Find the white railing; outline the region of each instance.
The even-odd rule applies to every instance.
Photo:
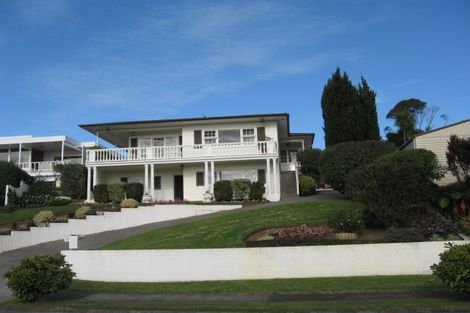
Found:
[[[37,174],[49,172],[53,173],[54,171],[54,166],[58,164],[80,163],[81,163],[82,159],[68,159],[70,160],[58,161],[50,161],[34,162],[30,162],[20,163],[19,167],[23,170],[30,174]]]
[[[258,142],[229,143],[190,145],[165,146],[151,147],[119,148],[86,150],[86,162],[96,163],[109,162],[136,161],[143,160],[177,160],[194,159],[210,157],[262,156],[263,155],[273,155],[277,154],[277,141],[260,141]]]

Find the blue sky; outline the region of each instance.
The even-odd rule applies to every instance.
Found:
[[[315,147],[324,147],[320,101],[324,84],[337,66],[346,71],[356,84],[362,74],[377,93],[379,120],[381,130],[392,123],[384,118],[389,109],[400,100],[415,97],[441,108],[438,114],[449,114],[449,124],[470,117],[470,1],[257,1],[118,1],[0,0],[0,100],[3,118],[0,127],[0,136],[25,134],[44,135],[66,134],[81,140],[94,140],[77,124],[115,121],[279,112],[290,112],[292,132],[316,132]],[[442,125],[442,119],[436,117],[436,127]]]

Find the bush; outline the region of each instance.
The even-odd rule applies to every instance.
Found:
[[[260,200],[262,199],[265,192],[265,187],[263,183],[259,182],[252,182],[250,188],[249,196],[250,200]]]
[[[58,197],[51,199],[49,202],[49,206],[61,206],[66,205],[71,203],[73,201],[70,198],[66,197]]]
[[[397,228],[391,227],[391,228],[387,230],[384,241],[387,242],[417,242],[424,241],[425,239],[424,235],[416,228],[412,227],[408,228]]]
[[[126,199],[121,202],[120,205],[123,208],[137,208],[139,206],[139,202],[134,199],[130,198],[128,199]]]
[[[143,184],[139,183],[128,183],[126,187],[126,197],[128,198],[135,199],[138,203],[142,202],[143,192],[144,194],[144,188]]]
[[[55,182],[46,181],[39,179],[33,179],[28,186],[28,190],[23,193],[21,197],[16,197],[16,204],[21,207],[36,206],[50,206],[53,201],[58,194],[58,190],[55,185]]]
[[[83,206],[79,208],[75,211],[74,217],[79,219],[83,219],[86,218],[87,215],[91,213],[92,209],[88,206]]]
[[[341,143],[327,147],[321,154],[320,159],[320,170],[324,180],[335,189],[341,192],[346,192],[346,177],[351,171],[358,167],[375,161],[380,157],[396,150],[394,144],[379,141],[369,140],[367,141],[358,141]]]
[[[308,176],[301,176],[299,179],[299,187],[300,195],[303,196],[313,195],[315,193],[316,187],[316,183],[314,179],[312,177]]]
[[[363,230],[364,226],[363,216],[362,210],[358,209],[337,209],[336,214],[329,219],[329,225],[337,232],[342,232],[359,233]]]
[[[62,195],[70,197],[73,199],[85,199],[87,192],[87,171],[86,167],[81,164],[71,163],[73,164],[58,164],[54,166],[54,170],[60,174],[60,188]]]
[[[429,207],[433,207],[432,195],[436,192],[437,186],[434,181],[443,175],[442,169],[439,165],[436,156],[430,151],[422,149],[399,151],[382,157],[373,163],[354,170],[347,178],[348,194],[364,203],[367,215],[385,225],[390,226],[406,227],[420,215],[425,214]]]
[[[316,149],[308,148],[304,150],[297,153],[297,159],[301,166],[300,170],[302,175],[309,176],[316,180],[316,181],[320,181],[321,177],[320,176],[320,161],[321,149]]]
[[[32,178],[26,172],[22,170],[17,166],[14,163],[5,161],[0,161],[0,207],[4,204],[5,199],[5,195],[6,185],[11,185],[14,187],[19,187],[22,180],[26,183],[32,183]]]
[[[306,225],[302,225],[300,226],[294,226],[281,229],[277,231],[272,234],[275,240],[283,240],[285,239],[301,241],[306,239],[317,238],[322,238],[326,236],[330,231],[329,227],[323,226],[316,226],[310,227]]]
[[[434,235],[437,235],[445,238],[449,235],[457,232],[458,228],[450,218],[446,218],[439,214],[432,214],[421,218],[419,218],[416,223],[418,230],[427,238],[428,238]]]
[[[247,179],[236,179],[232,181],[233,195],[234,199],[237,200],[244,200],[249,198],[251,182]]]
[[[93,198],[95,202],[101,203],[105,203],[109,202],[108,184],[98,184],[93,187]]]
[[[115,203],[120,203],[125,197],[125,184],[123,183],[113,183],[108,185],[107,189],[108,189],[109,196],[109,200]]]
[[[230,181],[226,180],[222,180],[214,183],[214,196],[217,201],[231,201],[233,197],[233,191],[232,184]]]
[[[440,262],[431,266],[434,275],[438,276],[452,291],[463,293],[470,294],[470,272],[469,268],[470,260],[470,244],[458,245],[449,244],[445,245],[448,249],[444,252],[440,254]]]
[[[68,288],[71,284],[75,274],[71,269],[71,265],[66,262],[63,255],[57,254],[55,255],[42,255],[24,258],[19,265],[11,267],[5,275],[7,281],[7,285],[12,291],[15,297],[23,301],[31,302],[40,299],[46,295],[56,293],[60,290]]]
[[[45,223],[47,224],[55,219],[55,215],[52,211],[44,210],[36,214],[33,219],[35,225],[39,226],[40,224]]]
[[[58,195],[58,190],[56,186],[55,182],[46,181],[38,179],[36,179],[32,181],[33,182],[29,185],[28,192],[29,193],[35,195],[46,195],[53,196],[53,197]]]

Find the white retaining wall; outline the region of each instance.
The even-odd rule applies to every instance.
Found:
[[[65,238],[72,234],[85,235],[126,228],[152,223],[188,217],[198,215],[212,213],[219,211],[236,209],[242,207],[239,205],[156,205],[154,206],[145,206],[133,209],[129,208],[121,209],[121,212],[106,212],[102,215],[89,215],[84,219],[69,219],[68,223],[51,223],[49,227],[31,227],[29,231],[12,231],[10,235],[0,235],[0,252],[8,251],[51,241],[60,240]]]
[[[74,250],[62,252],[77,274],[77,279],[102,281],[131,282],[165,282],[258,279],[323,277],[390,275],[430,274],[430,265],[439,261],[439,253],[444,251],[445,242],[421,242],[417,243],[402,243],[289,247],[257,248],[197,249],[167,250],[121,250],[87,251]],[[468,241],[457,241],[456,244],[470,243]]]

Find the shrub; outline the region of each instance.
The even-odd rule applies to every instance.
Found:
[[[364,227],[364,223],[363,219],[362,210],[358,209],[337,209],[336,214],[329,219],[329,224],[335,231],[340,232],[349,232],[358,233],[362,231]]]
[[[233,191],[232,184],[230,181],[226,180],[222,180],[214,183],[214,196],[217,201],[231,201],[233,197]]]
[[[290,239],[291,240],[301,240],[315,238],[322,238],[326,236],[330,231],[329,227],[323,226],[316,226],[310,227],[304,224],[300,226],[294,226],[281,229],[277,231],[272,234],[276,240]]]
[[[138,202],[142,202],[143,192],[144,194],[144,185],[140,183],[128,183],[126,186],[126,197],[129,198],[135,199]]]
[[[321,149],[316,149],[308,148],[304,150],[297,153],[297,159],[301,166],[300,170],[302,175],[313,177],[316,181],[320,181],[321,177],[320,176],[320,159]]]
[[[90,214],[92,210],[89,206],[82,206],[75,211],[74,216],[75,218],[82,219],[86,218],[86,215]]]
[[[60,174],[60,188],[62,195],[71,197],[73,199],[85,199],[87,192],[87,171],[86,167],[81,164],[71,163],[73,164],[59,164],[55,165],[54,170]]]
[[[469,268],[470,260],[470,244],[456,245],[450,243],[446,245],[447,250],[440,254],[440,262],[431,266],[434,275],[438,276],[452,291],[463,293],[470,294],[470,272]]]
[[[123,199],[124,201],[125,193],[125,184],[123,183],[112,183],[107,186],[108,191],[109,195],[109,200],[116,203],[120,203]]]
[[[353,171],[347,178],[348,194],[364,203],[367,215],[388,226],[408,226],[418,215],[426,213],[426,209],[433,206],[431,195],[436,192],[437,186],[434,181],[442,176],[442,170],[438,163],[436,156],[430,151],[422,149],[399,151],[382,157],[370,165],[363,166]]]
[[[93,198],[95,202],[101,203],[105,203],[109,202],[108,184],[98,184],[93,187]]]
[[[49,202],[49,206],[61,206],[66,205],[71,203],[73,201],[69,198],[65,197],[58,197],[51,199]]]
[[[251,182],[247,179],[236,179],[232,181],[233,195],[234,199],[239,200],[241,200],[248,199],[250,191]]]
[[[406,228],[398,228],[390,227],[392,228],[388,229],[385,235],[384,241],[387,242],[415,242],[424,241],[425,239],[424,235],[416,228],[412,227]]]
[[[121,202],[120,205],[123,208],[137,208],[139,206],[139,202],[131,198],[127,199],[126,199]]]
[[[299,187],[300,195],[302,196],[306,196],[314,194],[316,189],[316,183],[314,179],[312,177],[308,176],[301,176],[299,179]]]
[[[26,172],[22,170],[17,166],[14,163],[5,161],[0,161],[0,205],[3,205],[5,200],[5,195],[6,185],[11,185],[14,187],[19,187],[22,180],[26,183],[31,183],[32,179]]]
[[[416,223],[418,230],[427,238],[432,237],[430,236],[437,235],[443,237],[445,237],[450,234],[454,233],[458,231],[457,227],[451,219],[446,218],[439,214],[432,214],[418,219]]]
[[[42,179],[34,179],[29,185],[28,192],[29,194],[36,195],[46,195],[53,196],[53,197],[58,195],[58,190],[56,186],[55,182],[40,180]]]
[[[43,223],[45,223],[47,224],[55,219],[55,215],[52,211],[44,210],[36,214],[33,219],[35,225],[39,225]]]
[[[451,135],[448,144],[448,149],[446,153],[447,164],[449,169],[452,173],[457,178],[459,182],[469,182],[470,178],[470,137],[466,138],[462,138],[455,135]]]
[[[252,182],[250,188],[249,196],[250,200],[260,200],[262,199],[265,192],[265,187],[263,183],[259,182]]]
[[[7,285],[12,291],[15,297],[23,301],[31,302],[40,299],[46,295],[56,293],[57,291],[65,289],[69,287],[75,274],[71,269],[71,265],[66,262],[63,255],[57,254],[55,255],[42,255],[24,258],[19,265],[11,267],[5,275],[7,281]]]
[[[361,141],[345,142],[327,147],[321,154],[320,159],[320,170],[324,180],[335,189],[341,192],[346,192],[346,177],[350,172],[359,166],[373,162],[380,157],[396,150],[394,144],[379,141],[369,140],[367,141]]]

